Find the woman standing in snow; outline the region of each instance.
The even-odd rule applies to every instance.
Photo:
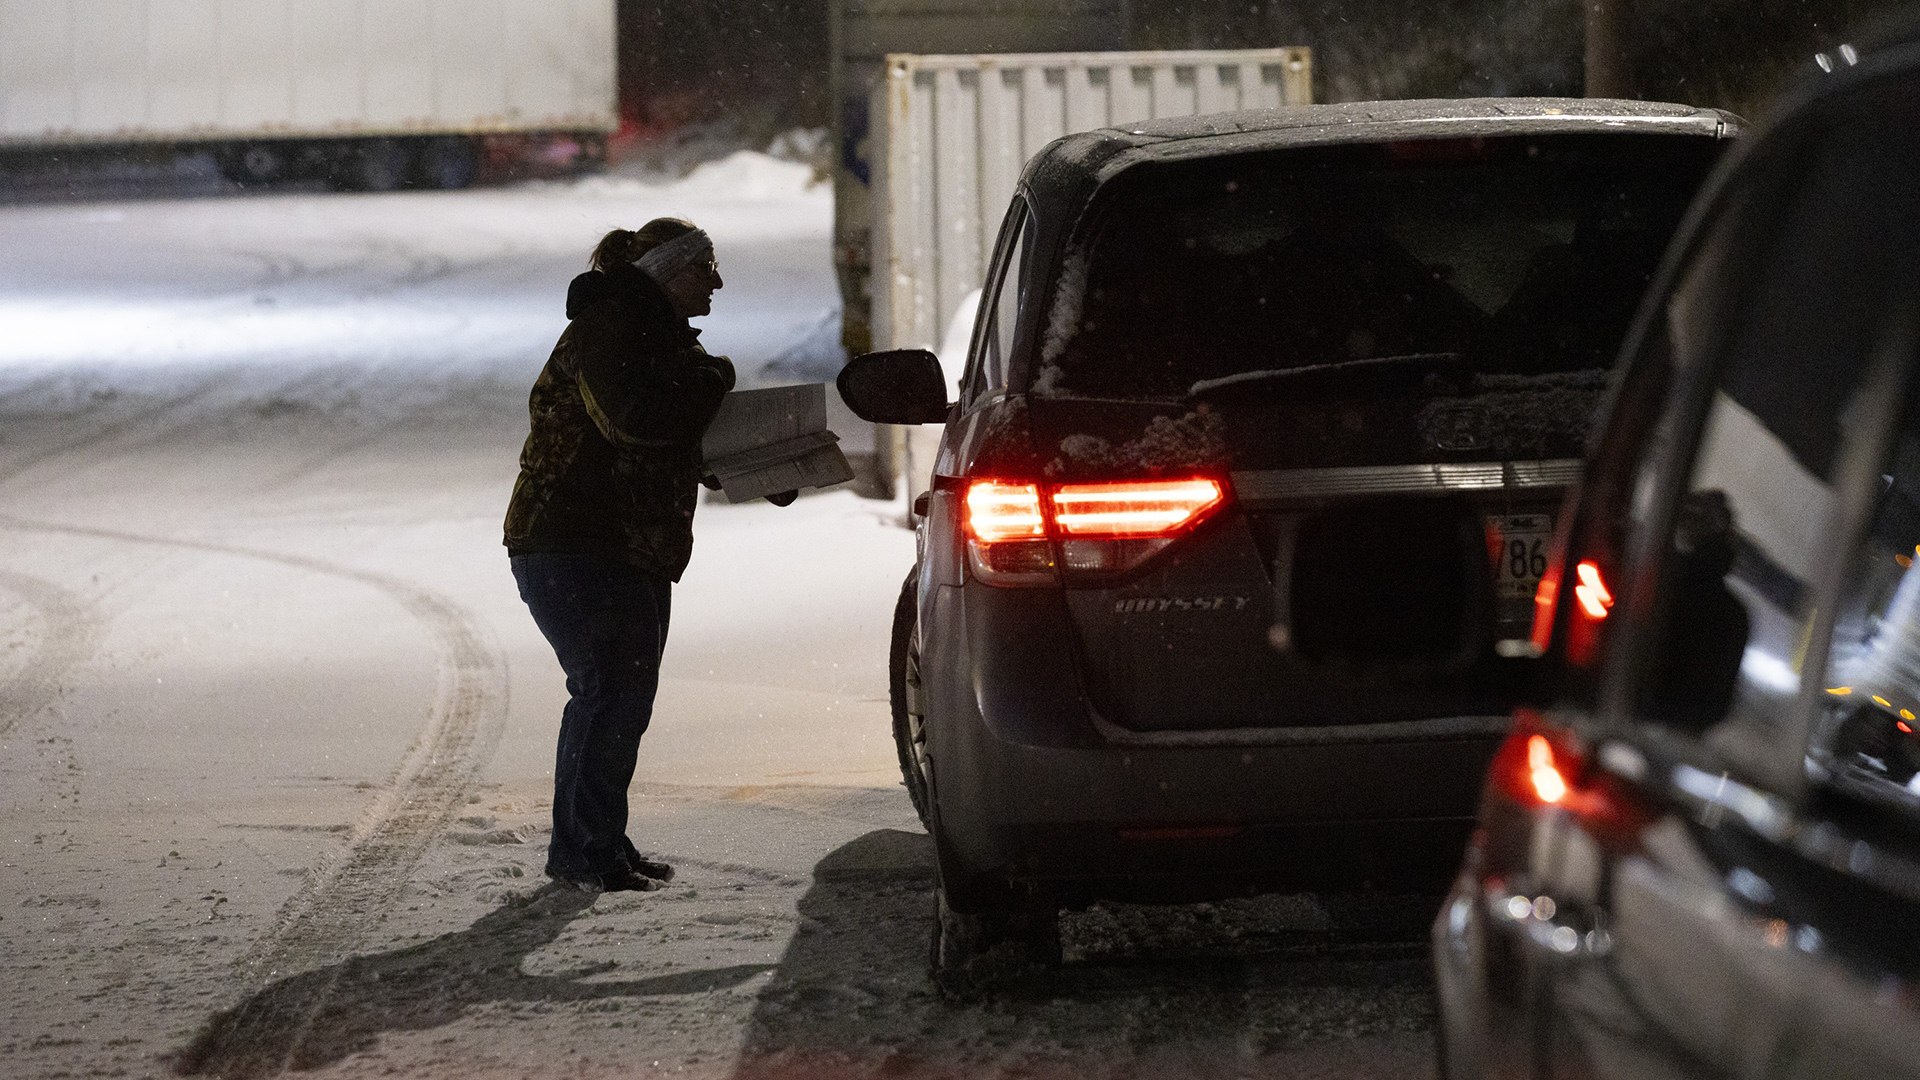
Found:
[[[670,865],[643,858],[626,835],[627,797],[641,737],[650,720],[669,617],[670,594],[691,556],[692,522],[701,475],[700,439],[735,378],[729,359],[705,353],[688,319],[710,313],[712,293],[723,285],[708,235],[684,220],[660,217],[636,231],[613,230],[595,246],[590,270],[571,281],[565,308],[570,322],[530,393],[531,427],[505,523],[505,541],[519,591],[565,672],[570,699],[563,712],[554,777],[553,830],[545,873],[556,880],[590,890],[653,890],[674,875]]]

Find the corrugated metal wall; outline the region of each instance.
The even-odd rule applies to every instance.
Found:
[[[611,128],[615,125],[614,0],[0,0],[0,142],[188,138],[280,134],[308,135]]]
[[[1159,118],[1307,103],[1311,98],[1311,62],[1308,49],[1290,48],[1236,51],[891,56],[871,111],[877,126],[874,158],[874,348],[937,348],[963,299],[981,284],[995,234],[1026,160],[1052,140],[1069,133]]]

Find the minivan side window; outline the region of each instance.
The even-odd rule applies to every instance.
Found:
[[[1035,226],[1023,200],[1016,198],[1010,208],[1001,242],[1001,257],[993,268],[975,331],[966,385],[962,387],[963,399],[969,405],[996,395],[1006,388],[1011,354],[1018,323],[1018,313],[1027,292],[1029,274],[1026,255]]]
[[[1825,652],[1808,646],[1822,620],[1817,593],[1833,580],[1834,560],[1847,550],[1845,509],[1872,477],[1852,461],[1863,441],[1883,438],[1890,413],[1884,351],[1890,317],[1909,306],[1903,298],[1920,266],[1920,211],[1911,179],[1920,173],[1920,149],[1885,138],[1885,129],[1837,122],[1818,127],[1717,223],[1700,249],[1704,256],[1679,282],[1665,315],[1678,368],[1712,372],[1710,394],[1695,398],[1697,441],[1660,558],[1650,643],[1636,679],[1634,714],[1689,735],[1705,734],[1718,754],[1737,761],[1755,753],[1798,768],[1802,747],[1764,744],[1801,733],[1803,679],[1820,677],[1806,666]],[[1901,544],[1913,545],[1896,522],[1920,524],[1920,502],[1909,509],[1896,468],[1882,499],[1887,520],[1862,582],[1867,594],[1885,590]],[[1860,618],[1892,596],[1859,602]]]

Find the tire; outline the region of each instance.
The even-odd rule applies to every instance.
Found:
[[[435,136],[425,140],[418,150],[417,163],[420,181],[426,187],[439,190],[457,190],[470,186],[478,177],[480,162],[479,148],[475,139],[467,136]]]
[[[933,827],[930,805],[930,767],[926,753],[925,700],[920,674],[919,631],[917,616],[918,567],[905,580],[894,614],[889,661],[889,691],[893,736],[904,785],[914,808],[922,823],[931,831]]]
[[[398,140],[389,138],[374,138],[355,141],[343,147],[335,163],[331,178],[335,188],[347,191],[384,192],[396,190],[406,182],[411,158],[405,145]]]
[[[288,170],[288,155],[283,148],[270,143],[244,142],[223,147],[216,155],[216,163],[223,176],[230,181],[243,187],[265,186],[284,178]]]
[[[1062,961],[1058,909],[994,910],[976,913],[957,912],[949,905],[946,887],[936,883],[932,933],[929,950],[929,975],[940,992],[957,1000],[976,1000],[996,991],[1010,989],[1060,965]]]

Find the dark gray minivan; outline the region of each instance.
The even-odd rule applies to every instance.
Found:
[[[895,731],[907,784],[937,844],[940,899],[933,968],[945,985],[961,988],[1014,955],[1043,961],[1057,954],[1057,911],[1098,898],[1175,902],[1270,890],[1383,890],[1438,895],[1461,858],[1484,772],[1526,676],[1534,596],[1559,502],[1574,477],[1620,341],[1671,233],[1738,122],[1724,113],[1640,101],[1504,99],[1344,104],[1198,117],[1067,136],[1029,161],[996,243],[958,403],[948,403],[931,353],[874,353],[849,363],[838,384],[855,412],[882,423],[946,423],[932,491],[921,509],[919,561],[900,598],[893,656]]]

